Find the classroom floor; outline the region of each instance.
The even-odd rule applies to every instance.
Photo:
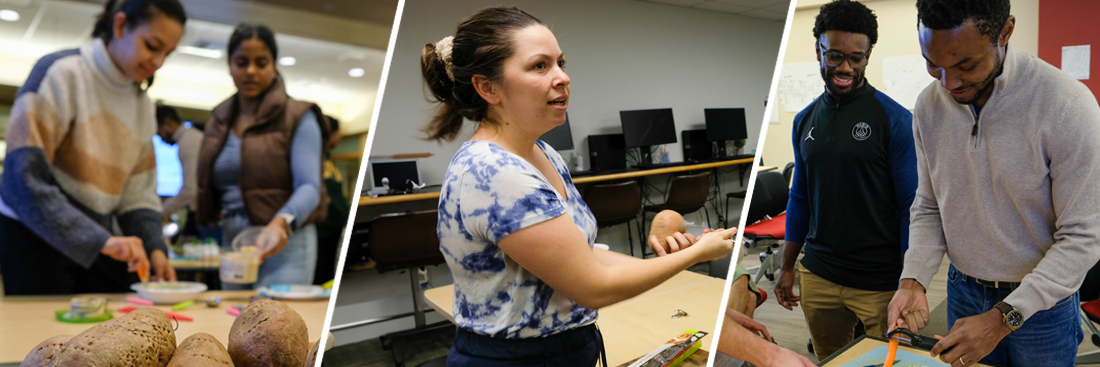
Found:
[[[323,359],[325,367],[396,367],[394,352],[384,350],[378,337],[355,343],[336,347],[326,352]],[[395,358],[399,360],[404,359],[406,367],[412,367],[430,360],[446,355],[453,342],[454,332],[440,332],[402,343],[394,350],[400,355]],[[687,269],[703,275],[708,274],[710,268],[709,263],[699,263]]]
[[[793,311],[786,310],[775,301],[773,290],[776,282],[761,278],[758,284],[759,288],[768,292],[768,297],[765,303],[755,310],[754,319],[767,327],[777,344],[783,347],[794,351],[806,357],[812,361],[817,361],[816,356],[806,348],[809,341],[809,334],[802,311],[796,307]],[[923,335],[944,335],[948,329],[946,318],[946,284],[949,262],[945,257],[927,292],[927,298],[932,309],[929,326],[920,333]],[[759,256],[763,249],[742,249],[744,255],[741,264],[750,270],[753,276],[760,263]],[[1078,349],[1078,354],[1100,350],[1100,348],[1092,344],[1086,329],[1084,339]],[[1100,364],[1079,364],[1079,366],[1100,366]],[[798,286],[796,282],[796,293]]]

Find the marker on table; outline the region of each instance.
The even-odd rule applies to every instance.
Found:
[[[191,306],[195,304],[193,300],[187,300],[189,301],[182,302],[172,306],[172,310],[175,311],[181,310]]]
[[[229,307],[228,306],[227,311],[230,315],[237,316],[240,314],[241,310],[235,307]]]
[[[126,301],[131,303],[149,306],[153,306],[155,304],[151,301],[147,300],[136,297],[131,296],[126,298]]]

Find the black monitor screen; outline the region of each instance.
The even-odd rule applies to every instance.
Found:
[[[745,110],[742,108],[723,108],[719,109],[704,109],[707,135],[708,141],[723,141],[744,139],[748,138],[747,132]]]
[[[556,150],[570,150],[574,149],[574,144],[571,135],[569,120],[567,115],[564,124],[556,127],[541,136],[540,139],[548,144]]]
[[[405,190],[412,187],[408,182],[410,180],[416,183],[420,184],[420,174],[418,165],[416,160],[406,160],[375,162],[370,162],[370,172],[373,185],[372,188],[382,187],[382,178],[388,178],[389,186],[390,190]]]
[[[627,148],[631,148],[676,143],[677,140],[671,107],[664,109],[620,111],[621,123]]]

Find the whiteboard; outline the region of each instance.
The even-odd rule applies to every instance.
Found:
[[[926,61],[921,55],[912,55],[908,56],[887,57],[883,59],[883,79],[884,83],[882,92],[909,110],[913,110],[918,96],[927,86],[936,80],[927,72]]]
[[[809,63],[792,63],[784,64],[782,69],[778,87],[778,93],[785,112],[799,112],[807,106],[823,93],[825,85],[820,73],[820,65],[814,61]]]

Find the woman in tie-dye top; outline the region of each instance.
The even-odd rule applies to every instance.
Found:
[[[720,231],[695,239],[681,239],[684,251],[645,261],[591,247],[597,232],[594,218],[576,190],[560,155],[537,137],[564,122],[571,83],[564,70],[565,59],[552,32],[537,19],[519,9],[496,7],[475,12],[460,23],[455,35],[425,46],[420,63],[425,81],[438,105],[435,116],[425,130],[433,140],[454,140],[466,119],[480,123],[472,138],[461,147],[450,163],[441,191],[437,232],[455,283],[454,317],[460,328],[448,358],[448,366],[538,365],[543,366],[594,366],[602,349],[602,338],[595,326],[597,309],[635,296],[665,281],[694,263],[723,257],[732,250],[732,230]]]

